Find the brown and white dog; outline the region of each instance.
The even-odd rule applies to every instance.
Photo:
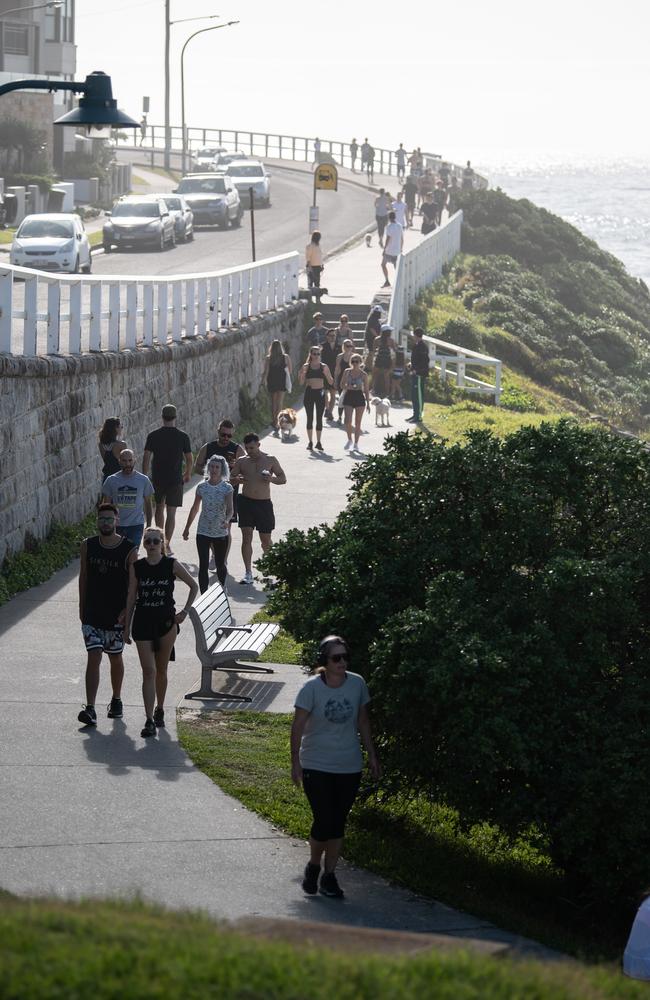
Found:
[[[288,407],[279,412],[277,418],[277,428],[283,441],[290,440],[293,436],[296,427],[297,419],[297,412],[292,408]]]
[[[389,419],[391,405],[389,398],[372,397],[369,404],[375,408],[375,420],[376,426],[390,426]]]

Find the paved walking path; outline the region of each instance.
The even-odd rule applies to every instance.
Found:
[[[173,706],[183,703],[183,694],[196,686],[199,675],[191,627],[186,624],[178,640],[176,664],[171,665],[167,728],[154,740],[142,740],[141,674],[134,647],[127,648],[123,720],[108,720],[103,709],[110,696],[106,666],[100,687],[98,729],[85,730],[75,720],[83,700],[85,655],[77,617],[76,562],[43,585],[26,592],[0,609],[0,732],[0,887],[19,894],[48,893],[69,897],[129,895],[135,893],[171,907],[199,907],[222,919],[279,917],[442,934],[445,939],[480,939],[483,949],[549,955],[548,951],[471,916],[389,885],[385,880],[344,864],[340,878],[348,894],[345,903],[303,896],[299,884],[306,857],[306,844],[286,836],[224,794],[192,765],[177,742]],[[348,472],[358,460],[343,449],[345,434],[338,427],[324,431],[325,454],[307,453],[303,422],[296,442],[286,444],[269,437],[262,446],[278,457],[287,474],[287,486],[273,488],[278,537],[292,527],[303,528],[335,518],[345,502]],[[256,696],[252,707],[288,712],[303,677],[297,667],[282,666],[273,676],[239,681]],[[260,585],[247,587],[237,584],[243,569],[239,548],[240,532],[235,528],[231,559],[231,601],[237,621],[244,622],[264,603]],[[362,448],[368,454],[382,450],[384,433],[366,417]],[[195,543],[181,541],[179,531],[174,547],[177,556],[196,572]],[[392,426],[403,431],[409,408],[392,410]],[[354,267],[360,281],[369,280],[371,261]],[[190,499],[178,519],[182,530]],[[178,585],[177,602],[182,604],[184,588]],[[211,711],[225,710],[210,702]],[[197,710],[195,700],[184,705]]]

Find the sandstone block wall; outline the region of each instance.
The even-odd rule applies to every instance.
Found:
[[[227,416],[236,423],[240,416],[240,389],[253,398],[260,392],[264,358],[274,337],[281,339],[296,366],[302,361],[303,302],[296,302],[278,311],[243,323],[242,327],[169,345],[110,353],[30,358],[0,355],[0,559],[23,548],[26,535],[43,539],[54,521],[72,524],[85,516],[97,500],[101,483],[101,465],[96,436],[105,418],[119,415],[124,425],[124,437],[136,453],[136,468],[140,468],[146,435],[161,424],[160,411],[163,404],[171,401],[178,407],[178,426],[189,434],[194,452],[212,436],[220,419]]]

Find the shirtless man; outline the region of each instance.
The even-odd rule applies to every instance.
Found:
[[[231,484],[241,484],[242,490],[238,502],[238,519],[242,534],[242,555],[245,567],[245,573],[241,583],[249,585],[253,583],[252,566],[252,545],[254,530],[258,531],[263,552],[267,551],[271,544],[271,534],[275,527],[275,520],[272,502],[270,498],[270,485],[282,485],[287,483],[285,474],[276,458],[261,452],[259,437],[253,433],[248,433],[243,440],[246,456],[237,459],[232,466],[231,475]]]

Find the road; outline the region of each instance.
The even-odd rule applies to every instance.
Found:
[[[93,274],[100,275],[169,275],[211,271],[251,262],[251,240],[250,213],[246,211],[240,228],[223,231],[215,228],[199,228],[193,242],[168,251],[146,253],[134,251],[95,255],[93,259]],[[313,196],[311,175],[275,167],[272,171],[272,206],[268,209],[255,209],[256,256],[258,260],[295,250],[302,252],[308,240],[309,207]],[[374,193],[350,183],[340,182],[339,191],[318,191],[320,224],[325,252],[341,243],[374,220]],[[135,166],[134,173],[151,183],[159,182],[161,190],[169,188],[169,183],[143,167]]]

